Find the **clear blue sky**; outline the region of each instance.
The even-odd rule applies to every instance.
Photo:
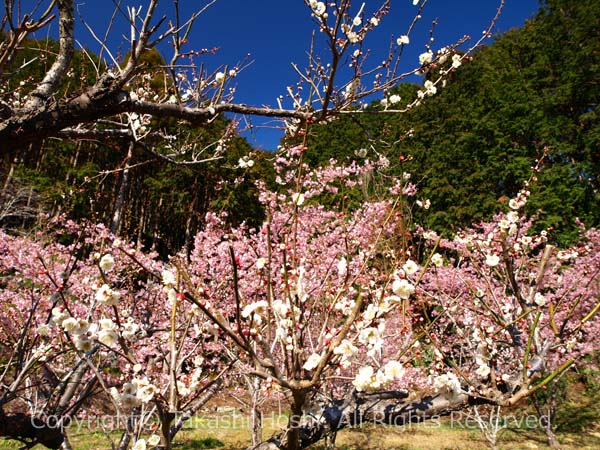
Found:
[[[218,54],[202,56],[202,61],[211,70],[223,64],[234,65],[249,55],[253,63],[236,78],[237,88],[236,101],[252,105],[276,105],[276,97],[286,93],[286,86],[294,84],[298,79],[289,63],[295,62],[303,66],[314,26],[309,10],[301,0],[217,0],[197,21],[189,40],[188,50],[203,48],[219,47]],[[467,33],[475,40],[479,38],[495,13],[500,0],[429,0],[419,25],[411,37],[411,42],[404,52],[405,69],[414,68],[427,40],[432,21],[438,19],[433,50],[452,43]],[[392,0],[390,13],[367,39],[363,48],[370,48],[374,61],[380,61],[386,54],[391,35],[398,36],[404,33],[416,10],[411,0]],[[495,32],[501,32],[520,26],[538,10],[538,0],[507,0]],[[75,0],[80,14],[102,36],[113,10],[114,2],[109,0]],[[254,146],[270,149],[276,148],[282,131],[273,129],[258,129],[252,134],[244,134]],[[122,16],[109,41],[116,54],[124,36],[129,33]],[[208,0],[178,0],[183,17],[208,4]],[[97,51],[88,31],[78,22],[76,36],[82,44]],[[172,17],[173,0],[162,0],[159,13]],[[365,0],[365,17],[369,18],[381,1]],[[146,2],[138,0],[122,2],[137,6]],[[264,120],[253,119],[254,125],[264,124]],[[357,10],[363,2],[353,1]],[[316,39],[324,39],[317,33]]]

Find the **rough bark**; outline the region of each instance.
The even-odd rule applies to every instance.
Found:
[[[0,436],[11,439],[20,441],[28,445],[40,444],[50,449],[60,449],[64,439],[60,426],[53,426],[44,422],[41,420],[22,413],[10,415],[0,414]]]
[[[304,417],[303,421],[298,428],[299,439],[298,448],[303,449],[343,429],[364,424],[389,425],[401,426],[413,422],[421,422],[448,415],[477,403],[481,401],[464,394],[441,394],[425,395],[417,399],[407,400],[408,394],[405,390],[370,394],[353,392],[344,399],[332,403],[322,408],[320,414],[311,414]],[[279,450],[288,448],[287,438],[290,433],[284,432],[256,446],[251,447],[247,450]]]

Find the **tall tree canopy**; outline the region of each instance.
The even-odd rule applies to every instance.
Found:
[[[409,172],[420,182],[421,194],[431,200],[432,208],[427,213],[429,224],[438,229],[448,231],[492,214],[497,207],[497,203],[515,194],[537,160],[546,153],[545,163],[529,205],[529,212],[541,215],[540,226],[554,228],[556,239],[571,239],[576,217],[593,226],[600,221],[599,173],[600,125],[597,106],[600,98],[598,78],[600,62],[600,4],[592,0],[550,0],[543,2],[537,16],[519,29],[514,29],[500,36],[494,43],[475,54],[472,61],[457,69],[446,87],[438,90],[438,94],[402,116],[345,117],[315,133],[312,142],[312,162],[318,164],[335,153],[338,158],[355,153],[362,148],[385,151],[388,146],[392,167]],[[415,98],[417,86],[402,84],[395,90],[407,103]],[[380,110],[382,106],[372,105],[373,109]]]

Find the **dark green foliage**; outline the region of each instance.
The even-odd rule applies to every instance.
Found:
[[[315,132],[310,147],[312,162],[318,165],[331,156],[341,159],[354,157],[354,151],[370,145],[389,156],[394,169],[411,172],[414,180],[419,180],[420,197],[431,199],[432,207],[419,218],[424,223],[446,233],[475,221],[488,218],[522,187],[522,183],[531,176],[531,168],[542,154],[548,154],[537,182],[533,186],[528,212],[540,216],[539,227],[554,229],[555,240],[566,242],[576,236],[576,216],[589,225],[600,224],[600,198],[598,193],[600,169],[600,124],[597,107],[600,97],[600,3],[593,0],[557,0],[545,2],[536,17],[520,29],[514,29],[501,36],[490,46],[479,51],[470,62],[459,68],[435,97],[426,99],[420,107],[400,116],[367,116],[345,117]],[[414,99],[415,85],[404,84],[397,88],[406,104]],[[399,155],[409,155],[413,158],[402,165],[398,164]],[[403,138],[409,130],[413,130],[411,138]]]

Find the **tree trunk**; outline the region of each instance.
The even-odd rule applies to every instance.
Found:
[[[125,204],[125,199],[129,184],[130,166],[135,145],[132,141],[129,146],[123,170],[121,176],[119,188],[115,202],[114,210],[110,228],[110,230],[113,234],[118,235],[120,231],[122,222],[122,217]]]
[[[277,450],[304,449],[324,439],[342,429],[368,423],[380,425],[402,426],[408,423],[427,421],[441,417],[485,401],[463,394],[441,393],[433,395],[428,395],[409,401],[402,401],[408,397],[407,391],[392,391],[371,394],[359,392],[352,392],[342,399],[334,401],[323,408],[321,416],[302,417],[300,401],[305,394],[295,396],[292,408],[292,415],[290,419],[290,426],[287,430],[256,446],[250,447],[249,450]],[[292,427],[294,418],[301,417],[301,422]]]

